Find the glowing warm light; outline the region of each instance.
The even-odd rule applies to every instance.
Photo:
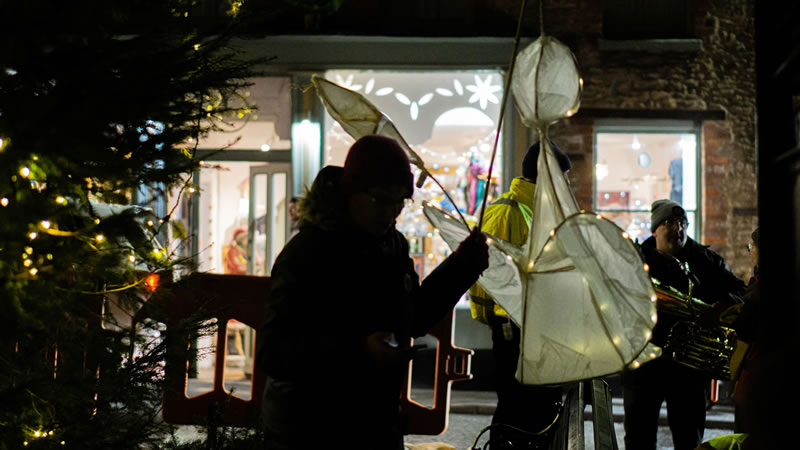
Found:
[[[554,236],[555,232],[555,230],[551,230],[549,234],[551,237]]]
[[[627,239],[629,238],[629,234],[627,232],[623,232],[622,235],[623,238]]]
[[[59,204],[64,204],[66,203],[66,199],[62,196],[58,196],[55,201]]]
[[[128,258],[131,263],[134,263],[136,259],[135,255],[129,255],[129,257]]]
[[[9,202],[8,198],[4,197],[1,199],[0,200],[0,205],[3,205],[1,206],[6,207],[7,206]]]
[[[650,356],[651,359],[654,359],[658,356],[654,353],[651,353]]]
[[[32,254],[33,252],[33,248],[29,246],[26,246],[24,250],[25,250],[25,254]]]
[[[188,190],[190,193],[194,193],[196,192],[196,188],[194,186],[190,186],[188,189]]]
[[[25,267],[30,267],[32,264],[33,263],[32,260],[28,259],[25,259],[23,263]]]
[[[152,220],[148,220],[147,223],[148,226],[152,227],[154,226],[154,222]]]
[[[428,253],[427,257],[430,259],[433,259],[434,258],[434,254],[432,253]]]
[[[95,236],[95,240],[99,242],[101,242],[105,239],[104,236],[105,235],[99,234]]]
[[[31,276],[34,276],[38,273],[38,269],[34,267],[29,270],[29,272]]]
[[[511,255],[508,255],[506,256],[507,260],[511,261],[512,259]]]
[[[657,314],[652,314],[651,317],[651,321],[654,323],[658,322],[657,321]]]
[[[636,368],[637,368],[642,364],[638,361],[634,361],[633,365],[635,369]]]
[[[147,287],[151,292],[156,290],[159,284],[160,278],[161,277],[157,274],[150,274],[145,280],[145,284]]]
[[[31,240],[37,239],[36,238],[38,235],[38,233],[34,232],[32,232],[28,235]]]
[[[649,340],[652,336],[652,335],[651,331],[647,330],[645,334],[645,338]]]
[[[646,272],[649,272],[649,266],[648,264],[644,264],[644,266],[643,267]]]
[[[52,224],[49,221],[45,220],[42,221],[41,222],[41,226],[46,229],[49,229],[51,225]]]
[[[22,167],[19,172],[22,177],[26,178],[30,175],[30,171],[29,167],[25,166],[26,167]]]
[[[263,152],[267,152],[272,148],[267,144],[266,143],[261,145],[261,151]]]
[[[36,437],[40,437],[41,434],[40,431],[39,432],[38,430],[34,432],[34,436]]]
[[[612,340],[612,341],[615,345],[619,345],[621,342],[621,340],[619,336],[615,336]]]
[[[94,222],[96,224],[100,224],[101,220],[98,218],[96,218]]]
[[[200,46],[199,44],[195,44],[193,47],[195,51],[199,50]]]
[[[50,253],[49,252],[46,256],[47,261],[48,260],[52,260],[53,259],[53,255]]]
[[[656,295],[652,295],[650,299],[652,303],[657,301],[657,297]]]

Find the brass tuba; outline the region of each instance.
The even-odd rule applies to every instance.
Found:
[[[691,297],[692,282],[689,283],[689,295],[685,294],[652,278],[656,292],[656,306],[658,315],[669,316],[676,321],[670,327],[662,347],[664,355],[680,364],[699,371],[716,379],[726,380],[730,378],[730,362],[736,346],[737,338],[734,330],[721,324],[713,327],[703,326],[699,320],[702,313],[712,306]]]

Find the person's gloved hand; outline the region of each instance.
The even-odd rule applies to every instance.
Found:
[[[402,344],[397,342],[393,333],[386,331],[378,331],[366,337],[364,349],[369,357],[377,366],[385,368],[397,368],[407,364],[413,355],[413,351],[407,343]]]
[[[462,241],[454,252],[452,257],[458,260],[458,263],[463,267],[467,274],[477,277],[489,266],[489,251],[486,237],[481,231],[476,228],[471,232],[469,236]]]

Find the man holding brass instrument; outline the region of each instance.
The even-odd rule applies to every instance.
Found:
[[[675,289],[689,299],[696,298],[707,304],[698,316],[698,322],[703,326],[712,327],[719,324],[719,315],[728,307],[741,302],[746,284],[732,273],[721,256],[687,236],[688,221],[685,210],[676,202],[662,198],[651,205],[651,230],[653,235],[644,241],[640,247],[651,277],[658,281],[662,287]],[[676,450],[693,449],[702,442],[705,424],[706,400],[709,395],[710,377],[700,371],[678,363],[665,351],[664,357],[649,362],[637,369],[623,373],[625,424],[625,446],[630,449],[655,449],[660,407],[663,401],[667,402],[668,421]],[[653,334],[652,343],[663,346],[672,327],[679,319],[661,313]],[[697,310],[690,306],[692,314]]]

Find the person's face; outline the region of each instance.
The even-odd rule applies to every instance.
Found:
[[[759,250],[758,246],[754,243],[751,243],[748,247],[749,252],[754,266],[757,266],[759,261]]]
[[[653,233],[655,237],[657,249],[663,252],[674,256],[685,244],[688,238],[687,234],[688,222],[685,217],[672,217],[659,225]]]
[[[354,223],[360,228],[375,236],[381,236],[393,227],[396,219],[399,215],[408,200],[406,196],[407,192],[403,186],[392,186],[390,187],[373,187],[364,192],[353,193],[349,200],[349,213]]]

